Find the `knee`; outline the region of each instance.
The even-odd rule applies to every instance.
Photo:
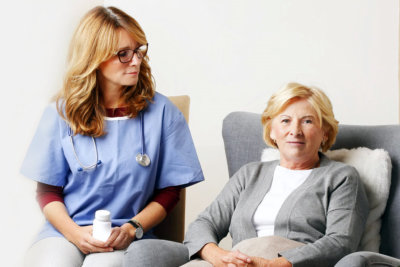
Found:
[[[151,254],[152,252],[148,250],[148,240],[143,240],[139,241],[135,241],[132,243],[130,245],[124,254],[124,258],[128,257],[135,261],[136,258],[140,258],[146,256],[146,254]]]
[[[128,248],[125,253],[123,261],[123,266],[180,266],[189,261],[188,251],[186,247],[182,244],[170,241],[154,239],[148,239],[133,242]]]

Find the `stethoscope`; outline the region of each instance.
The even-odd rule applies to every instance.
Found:
[[[143,112],[140,112],[140,122],[141,140],[141,153],[138,153],[136,156],[136,160],[138,164],[144,167],[145,167],[149,166],[151,162],[149,157],[145,152],[144,130],[144,125]]]
[[[70,138],[70,141],[72,145],[74,155],[77,161],[81,167],[78,168],[78,171],[88,170],[96,168],[96,167],[102,163],[98,158],[98,152],[96,142],[94,137],[93,136],[91,137],[93,144],[95,152],[95,157],[96,159],[94,164],[89,165],[85,165],[80,161],[76,151],[73,139],[73,134],[72,130],[69,126],[68,129],[68,134]],[[140,165],[144,167],[148,167],[149,166],[151,162],[149,157],[145,152],[144,130],[144,125],[143,112],[140,112],[140,122],[141,144],[141,153],[136,154],[136,162]]]

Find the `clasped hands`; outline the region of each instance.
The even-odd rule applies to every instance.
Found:
[[[292,265],[289,261],[282,257],[271,259],[266,259],[259,257],[249,256],[243,253],[238,250],[232,251],[228,251],[221,248],[212,243],[209,243],[200,251],[202,258],[207,260],[215,266],[220,267],[257,267],[292,267]]]
[[[135,238],[134,230],[132,233],[129,225],[124,225],[119,227],[115,227],[111,229],[111,233],[107,241],[103,242],[96,239],[92,237],[92,226],[86,226],[80,227],[75,231],[73,235],[69,241],[76,245],[82,252],[82,253],[87,254],[101,252],[109,252],[113,251],[127,248],[130,244]]]
[[[241,266],[250,267],[292,267],[292,264],[284,258],[281,257],[269,260],[260,257],[256,257],[248,256],[242,253],[238,250],[229,253],[221,259],[224,264],[224,266],[233,267],[243,267]]]

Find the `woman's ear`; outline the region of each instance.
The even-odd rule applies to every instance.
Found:
[[[321,145],[324,146],[327,141],[328,141],[328,136],[327,132],[324,131],[324,132]]]
[[[327,130],[324,130],[324,134],[323,138],[324,142],[327,142],[329,138],[329,135]]]
[[[270,130],[270,138],[273,140],[277,139],[276,138],[276,136],[272,128]]]

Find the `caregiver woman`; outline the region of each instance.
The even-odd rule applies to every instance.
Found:
[[[271,97],[265,110],[262,115],[262,121],[264,128],[264,139],[267,144],[279,149],[281,160],[266,162],[256,162],[245,165],[232,177],[213,203],[189,226],[184,243],[188,247],[191,258],[199,257],[205,261],[192,261],[188,266],[229,266],[332,266],[345,255],[357,249],[368,213],[368,202],[358,174],[354,168],[341,163],[329,160],[320,150],[325,151],[334,143],[339,123],[335,120],[330,101],[321,90],[304,86],[296,83],[290,83]],[[225,250],[216,245],[230,231],[234,247],[232,251]]]
[[[134,19],[117,8],[99,6],[88,12],[81,21],[72,39],[64,85],[58,96],[57,101],[46,108],[22,166],[22,174],[38,182],[37,198],[47,220],[26,258],[26,266],[122,266],[125,252],[134,240],[155,238],[151,229],[163,220],[179,199],[179,191],[183,187],[202,181],[203,176],[188,127],[182,114],[165,96],[155,92],[147,56],[148,44],[144,32]],[[92,222],[98,209],[110,210],[113,229],[109,238],[104,242],[92,238]],[[181,244],[159,240],[152,247],[161,246],[163,250],[177,250],[187,257],[187,249]],[[177,266],[183,260],[176,257],[162,262],[167,266]],[[138,267],[140,263],[126,263]],[[162,260],[161,254],[154,259]]]

